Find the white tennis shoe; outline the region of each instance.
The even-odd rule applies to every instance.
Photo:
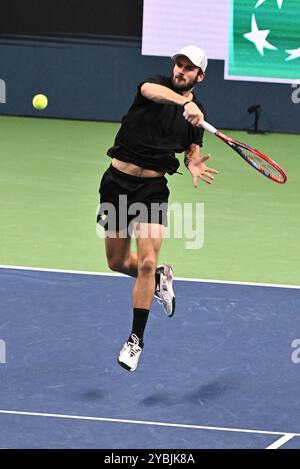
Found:
[[[118,362],[122,367],[129,371],[133,372],[136,370],[141,353],[143,344],[135,334],[131,334],[130,338],[124,345],[119,355]]]
[[[156,290],[154,295],[163,306],[165,312],[168,317],[172,317],[175,312],[175,295],[173,289],[173,271],[171,266],[167,264],[163,264],[158,266],[156,270],[157,281]]]

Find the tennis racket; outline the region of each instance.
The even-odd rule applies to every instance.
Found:
[[[237,141],[227,136],[208,123],[204,121],[201,125],[207,131],[214,134],[234,150],[249,164],[255,169],[268,178],[275,182],[283,184],[287,181],[287,175],[281,167],[267,156],[255,149],[247,145]]]

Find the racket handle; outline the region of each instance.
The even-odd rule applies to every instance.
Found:
[[[216,134],[217,130],[217,129],[210,124],[205,121],[203,121],[203,123],[201,125],[204,129],[211,133]]]

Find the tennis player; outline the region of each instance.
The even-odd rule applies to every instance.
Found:
[[[162,242],[164,226],[167,226],[167,206],[169,194],[165,173],[171,175],[177,172],[180,164],[174,153],[185,152],[184,162],[192,176],[194,186],[197,187],[198,178],[209,184],[213,181],[217,171],[206,166],[209,156],[200,156],[200,149],[202,145],[204,112],[203,107],[192,92],[193,88],[204,79],[208,61],[205,52],[192,44],[182,49],[172,57],[174,64],[171,77],[161,76],[152,76],[138,86],[138,92],[127,114],[123,119],[113,145],[106,153],[112,158],[111,165],[103,175],[100,186],[100,208],[97,219],[98,223],[105,228],[105,240],[107,261],[111,269],[137,278],[132,292],[133,314],[132,330],[119,355],[118,362],[124,368],[130,371],[135,371],[144,345],[144,333],[154,295],[161,302],[167,316],[172,317],[175,311],[175,296],[172,284],[173,280],[173,272],[171,266],[167,264],[157,265],[158,257]],[[137,245],[137,253],[131,252],[131,238],[134,233]]]

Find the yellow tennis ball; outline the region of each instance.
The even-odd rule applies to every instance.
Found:
[[[46,96],[42,94],[38,94],[36,95],[35,95],[32,101],[33,107],[38,110],[42,110],[46,108],[48,104],[48,100]]]

